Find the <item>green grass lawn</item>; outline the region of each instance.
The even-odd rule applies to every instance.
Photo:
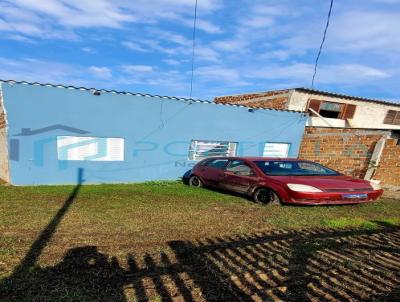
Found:
[[[160,266],[183,265],[188,254],[178,252],[190,246],[190,255],[200,253],[205,260],[215,256],[207,256],[208,249],[233,244],[241,246],[238,242],[249,242],[248,254],[274,256],[250,250],[258,249],[257,240],[271,236],[271,242],[282,242],[281,257],[291,259],[300,251],[288,246],[301,246],[305,256],[297,259],[302,263],[309,252],[320,251],[320,245],[327,248],[347,246],[349,236],[386,236],[400,225],[400,200],[383,199],[371,204],[347,206],[302,207],[296,206],[266,206],[255,204],[248,199],[205,189],[194,189],[177,182],[155,182],[129,185],[114,185],[82,186],[75,197],[68,200],[74,186],[0,187],[0,280],[0,301],[47,301],[83,301],[96,300],[107,301],[111,296],[113,301],[168,300],[165,295],[175,293],[182,301],[189,300],[189,293],[194,300],[212,300],[213,294],[224,293],[224,297],[248,295],[240,273],[226,275],[218,273],[218,284],[208,284],[198,276],[186,271],[188,264],[180,272],[170,271],[171,276],[163,274],[155,279]],[[96,265],[96,278],[85,269],[83,273],[72,278],[67,271],[65,264],[72,259],[82,259],[89,251],[95,260],[101,255],[105,260],[101,266]],[[242,251],[234,257],[229,250],[229,260],[224,260],[222,255],[210,264],[199,260],[195,267],[203,275],[209,273],[222,272],[225,267],[246,265],[250,258],[240,265],[240,259],[245,257]],[[142,291],[134,281],[128,283],[130,259],[136,259],[138,271],[154,271],[148,276],[132,274],[141,280]],[[82,278],[99,282],[106,289],[97,289],[95,284],[81,288],[81,284],[72,286],[70,281]],[[229,291],[222,290],[225,280],[239,278],[242,285],[233,293],[231,285],[226,285]],[[254,267],[256,260],[252,259],[250,272],[262,272],[270,258],[257,261],[259,268]],[[284,283],[281,290],[278,282],[276,286],[271,286],[269,298],[281,291],[287,296],[289,284]],[[400,278],[389,268],[381,274],[386,274],[394,285],[400,285]],[[297,267],[292,268],[290,260],[278,275],[297,272]],[[395,267],[395,256],[387,256],[385,267]],[[367,289],[361,293],[353,293],[357,299],[374,292]],[[299,293],[297,284],[291,292],[299,297],[310,293],[303,292]],[[352,258],[348,256],[337,258],[346,266]],[[105,279],[119,284],[111,286],[103,284]],[[397,230],[394,235],[387,241],[398,240]],[[53,276],[64,276],[59,283],[53,284],[57,279]],[[344,290],[340,295],[344,299],[349,293]],[[118,264],[116,269],[111,264],[113,259]],[[177,276],[182,279],[180,283],[173,278]],[[388,254],[400,251],[386,250]],[[7,293],[7,297],[1,294],[2,289]],[[183,281],[186,291],[180,287]],[[249,280],[256,278],[250,273]],[[209,289],[218,285],[214,292]],[[311,241],[304,241],[309,235]],[[106,278],[100,278],[105,271]],[[303,271],[310,269],[304,265]],[[300,286],[310,287],[308,283]],[[337,298],[334,293],[327,294]],[[255,285],[254,291],[260,289]],[[321,237],[314,237],[321,233]]]

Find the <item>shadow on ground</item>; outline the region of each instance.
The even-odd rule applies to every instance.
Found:
[[[10,277],[0,282],[0,301],[308,301],[400,301],[400,228],[378,222],[380,228],[376,230],[314,230],[278,231],[229,237],[211,238],[192,242],[176,241],[167,243],[173,252],[134,256],[129,253],[123,261],[102,253],[94,246],[83,246],[68,250],[61,262],[51,267],[41,267],[37,265],[37,260],[79,191],[79,184],[62,207],[32,245],[26,256]]]

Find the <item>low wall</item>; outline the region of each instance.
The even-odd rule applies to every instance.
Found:
[[[318,162],[347,175],[363,178],[368,168],[371,157],[377,141],[383,136],[388,134],[388,131],[358,129],[340,128],[306,127],[299,153],[299,157],[301,158]]]
[[[397,139],[388,139],[386,142],[385,147],[382,154],[380,163],[374,176],[374,179],[382,180],[382,183],[386,185],[400,187],[400,145],[397,145]]]

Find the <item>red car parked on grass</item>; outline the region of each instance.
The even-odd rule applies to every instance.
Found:
[[[240,193],[250,196],[258,203],[280,203],[314,205],[341,204],[356,204],[374,201],[382,195],[383,191],[377,183],[346,176],[314,162],[296,159],[259,158],[225,157],[212,157],[201,161],[185,176],[189,185],[195,187],[210,186]]]

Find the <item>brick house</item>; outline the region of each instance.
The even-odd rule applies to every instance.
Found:
[[[216,97],[215,103],[246,105],[247,107],[307,111],[309,115],[299,153],[299,157],[319,162],[347,174],[362,178],[381,180],[384,185],[400,187],[400,103],[394,103],[385,101],[339,94],[303,88],[295,88],[281,90]]]

